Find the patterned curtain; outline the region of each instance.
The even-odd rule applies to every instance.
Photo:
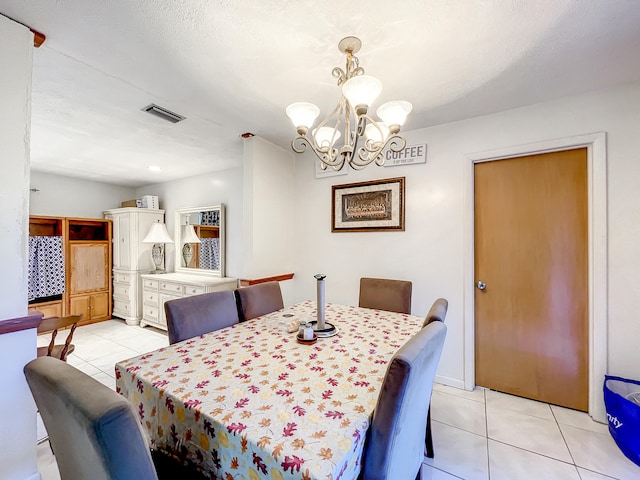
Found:
[[[200,245],[200,264],[198,268],[212,270],[220,270],[220,259],[219,238],[202,238]]]
[[[29,243],[28,288],[28,300],[62,294],[65,290],[65,269],[64,254],[61,236],[29,236]]]

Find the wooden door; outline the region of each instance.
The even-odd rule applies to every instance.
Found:
[[[96,243],[90,242],[78,242],[70,245],[70,277],[69,286],[70,294],[89,292],[108,289],[110,281],[109,268],[110,270],[109,253],[109,245],[105,242]]]
[[[588,410],[588,258],[587,155],[586,148],[482,163],[474,165],[475,189],[475,280],[486,285],[484,289],[475,288],[475,376],[477,385],[504,392],[584,411]]]

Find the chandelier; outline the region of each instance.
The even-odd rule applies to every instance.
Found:
[[[286,113],[296,128],[298,134],[292,141],[292,149],[297,153],[302,153],[309,147],[321,161],[321,167],[324,171],[329,166],[338,172],[347,162],[353,169],[361,169],[374,162],[381,167],[385,161],[383,153],[386,147],[395,152],[401,151],[406,145],[406,140],[399,134],[400,130],[412,108],[411,102],[403,101],[390,101],[380,106],[376,111],[379,121],[374,120],[368,113],[369,108],[381,92],[382,84],[378,79],[364,74],[364,70],[355,54],[361,49],[362,41],[356,37],[351,36],[341,39],[337,48],[346,55],[346,68],[335,67],[332,72],[342,90],[342,94],[338,103],[331,113],[309,134],[309,130],[320,113],[320,109],[312,103],[302,102],[293,103],[287,107]],[[343,136],[343,146],[335,144]]]

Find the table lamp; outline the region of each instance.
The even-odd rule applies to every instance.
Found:
[[[174,243],[167,231],[165,224],[160,222],[152,224],[152,225],[148,233],[142,242],[143,243],[149,243],[154,244],[151,251],[153,261],[155,266],[155,270],[149,273],[164,273],[165,271],[164,267],[165,247],[165,243]]]

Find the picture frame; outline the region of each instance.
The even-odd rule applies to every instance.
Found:
[[[332,232],[398,231],[405,231],[405,177],[393,178],[332,186]]]

